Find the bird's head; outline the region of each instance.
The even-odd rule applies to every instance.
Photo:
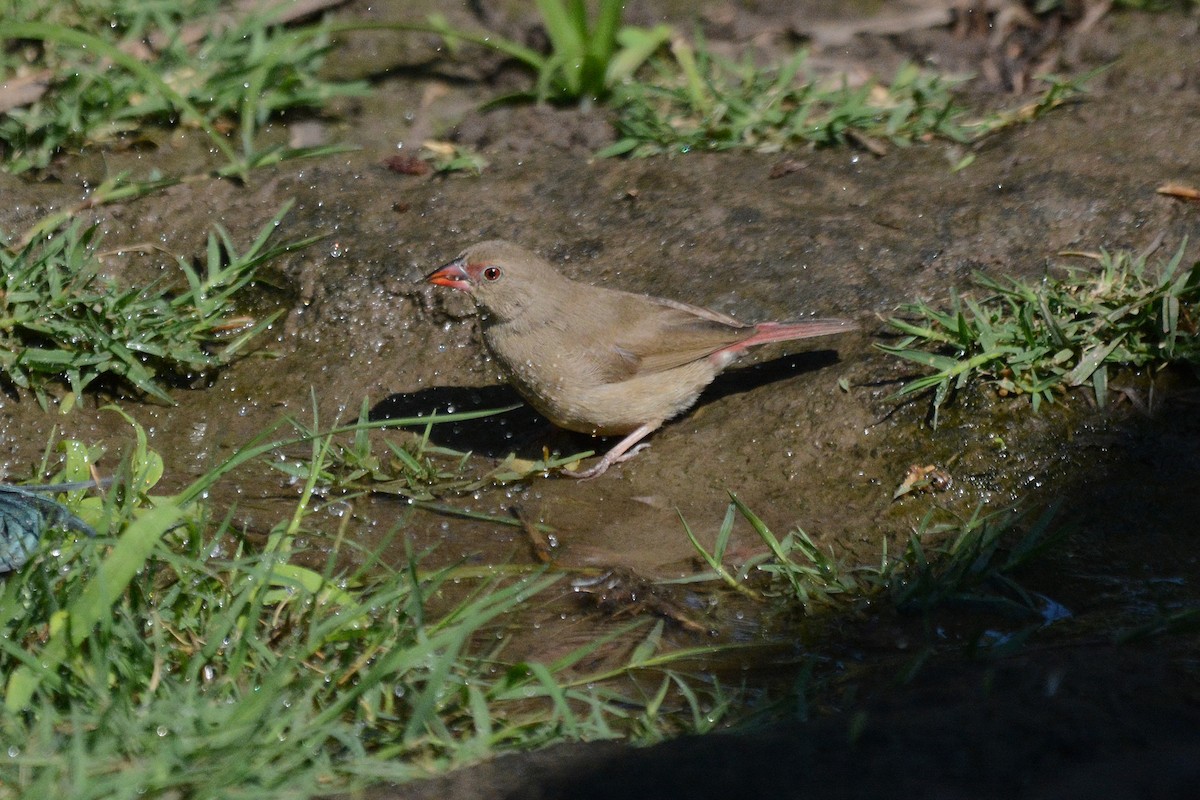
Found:
[[[549,290],[551,285],[563,280],[552,266],[536,255],[517,245],[501,240],[491,240],[476,244],[468,248],[452,261],[426,276],[426,282],[470,293],[479,307],[499,321],[515,318],[529,303]]]

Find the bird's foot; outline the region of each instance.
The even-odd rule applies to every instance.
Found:
[[[632,448],[627,452],[620,454],[614,458],[611,452],[594,465],[586,470],[576,471],[564,470],[561,474],[578,479],[588,479],[596,477],[602,474],[613,465],[627,461],[643,450],[649,447],[650,443],[644,443]]]
[[[595,477],[604,473],[614,462],[605,457],[588,469],[575,471],[576,470],[562,470],[560,474],[576,479],[584,480]]]
[[[585,470],[577,472],[566,471],[562,474],[579,479],[587,479],[602,475],[611,465],[628,460],[650,444],[638,442],[661,425],[662,421],[655,421],[641,426],[627,436],[600,459],[598,463]]]

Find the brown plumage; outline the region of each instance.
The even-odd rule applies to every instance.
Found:
[[[749,348],[760,344],[841,333],[855,328],[851,322],[838,319],[815,319],[792,323],[764,322],[751,326],[714,311],[669,300],[574,282],[559,274],[547,261],[510,242],[495,240],[476,244],[426,278],[431,283],[470,292],[480,310],[486,344],[530,404],[558,426],[592,435],[625,435],[594,467],[572,475],[591,478],[637,453],[636,444],[668,420],[688,409],[717,374]]]

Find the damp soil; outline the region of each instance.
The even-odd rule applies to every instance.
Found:
[[[969,167],[953,172],[966,150],[936,141],[875,155],[858,149],[688,155],[641,160],[590,158],[614,137],[607,111],[522,106],[480,111],[479,102],[520,85],[521,76],[489,56],[448,63],[421,37],[349,36],[335,52],[332,71],[371,78],[377,92],[320,125],[357,151],[256,172],[250,183],[191,181],[144,200],[93,210],[119,277],[141,281],[173,268],[160,254],[196,255],[216,222],[244,243],[291,198],[277,240],[326,237],[277,264],[257,303],[287,310],[260,352],[199,387],[175,390],[172,408],[120,398],[167,460],[163,489],[179,488],[285,415],[327,423],[352,421],[365,397],[377,416],[501,407],[520,402],[486,355],[467,299],[423,284],[420,277],[476,240],[505,237],[543,254],[576,280],[674,298],[754,321],[819,315],[855,318],[861,331],[803,345],[766,347],[720,377],[693,410],[656,433],[649,449],[591,482],[539,475],[517,485],[443,500],[465,510],[520,514],[556,528],[556,564],[653,582],[699,571],[679,518],[711,543],[733,491],[778,534],[798,526],[846,563],[877,563],[931,513],[941,521],[1020,503],[1035,509],[1054,503],[1066,537],[1021,576],[1022,584],[1071,612],[1044,626],[963,607],[907,617],[887,608],[782,619],[754,617],[712,588],[661,591],[697,614],[704,632],[668,626],[669,642],[746,641],[788,650],[792,656],[725,666],[767,687],[794,682],[789,665],[815,655],[822,679],[800,711],[779,722],[635,749],[617,743],[577,744],[499,759],[425,783],[371,788],[369,798],[834,796],[1026,797],[1182,797],[1200,775],[1199,649],[1186,633],[1117,638],[1200,602],[1196,520],[1200,518],[1200,393],[1191,375],[1125,374],[1117,402],[1099,410],[1081,393],[1034,413],[1027,401],[970,388],[930,427],[927,398],[900,404],[890,396],[913,371],[871,346],[890,337],[884,320],[904,301],[945,301],[977,273],[1037,279],[1067,251],[1132,250],[1161,260],[1187,240],[1188,259],[1200,256],[1200,207],[1154,193],[1162,182],[1200,183],[1200,17],[1111,13],[1066,43],[1055,66],[1073,75],[1107,64],[1085,99],[981,142]],[[833,3],[679,4],[663,1],[630,9],[637,24],[665,18],[686,28],[698,12],[714,48],[769,57],[807,41],[817,68],[886,74],[905,59],[984,74],[968,90],[993,108],[1020,104],[1010,77],[984,69],[987,36],[944,24],[873,26],[864,12]],[[153,149],[67,155],[38,180],[0,175],[0,228],[12,232],[81,199],[98,180],[117,171],[197,172],[208,156],[189,133],[162,133]],[[355,533],[368,543],[390,536],[399,562],[408,539],[446,562],[531,563],[534,557],[520,529],[423,512],[387,496],[354,501]],[[22,478],[54,436],[107,444],[112,464],[133,437],[97,395],[69,414],[43,413],[29,396],[0,396],[0,468]],[[483,421],[435,428],[434,443],[474,453],[469,466],[481,474],[510,452],[529,458],[603,448],[605,443],[558,431],[525,407]],[[565,591],[559,606],[514,624],[513,658],[545,658],[616,625],[603,603]],[[398,175],[382,162],[430,137],[455,140],[489,159],[482,177]],[[271,525],[296,489],[266,469],[241,475],[221,490],[250,530]],[[946,492],[892,497],[910,465],[939,465],[954,478]],[[348,6],[345,16],[417,19],[432,2]],[[345,521],[341,507],[309,519],[313,547]],[[490,11],[489,23],[521,36],[531,25],[520,13]],[[731,544],[741,554],[762,546],[743,524]],[[1018,634],[1022,646],[982,649],[979,643]],[[467,7],[445,10],[457,24],[475,21]]]

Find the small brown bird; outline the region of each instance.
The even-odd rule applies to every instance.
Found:
[[[597,464],[572,476],[586,479],[602,474],[611,465],[630,458],[645,445],[634,446],[666,421],[687,410],[716,375],[749,348],[761,344],[841,333],[857,327],[842,319],[815,319],[794,323],[765,322],[750,326],[717,312],[679,302],[579,283],[563,277],[547,261],[512,243],[496,240],[476,244],[425,278],[433,284],[470,292],[481,312],[484,340],[515,386],[536,410],[560,427],[599,436],[625,435]]]

